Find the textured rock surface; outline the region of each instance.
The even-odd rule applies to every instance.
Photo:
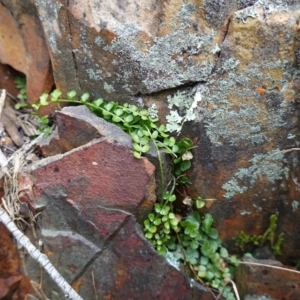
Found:
[[[32,184],[31,193],[27,194],[33,197],[42,207],[45,202],[45,197],[41,196],[47,186],[58,185],[62,187],[57,189],[57,193],[66,198],[67,202],[71,203],[75,201],[83,207],[89,207],[93,210],[93,205],[106,208],[111,208],[123,210],[134,215],[137,219],[141,220],[151,209],[155,200],[155,179],[153,175],[155,167],[146,159],[136,160],[129,149],[107,138],[103,138],[92,142],[86,145],[75,149],[65,155],[59,155],[45,159],[29,167],[32,171],[27,180],[23,179],[22,180],[26,186],[26,190],[30,190],[30,184]],[[34,207],[36,210],[39,206]],[[33,205],[35,203],[28,202]]]
[[[196,1],[186,2],[182,0],[172,1],[129,1],[125,3],[118,1],[91,1],[89,5],[84,1],[49,1],[37,0],[36,5],[46,34],[53,62],[55,80],[59,88],[65,91],[75,89],[82,92],[87,90],[94,96],[102,96],[109,99],[122,101],[132,99],[136,95],[155,92],[179,86],[188,83],[207,80],[217,58],[218,46],[224,35],[222,27],[228,17],[228,13],[237,8],[237,1],[226,1],[226,5],[210,4],[208,0],[203,3]]]
[[[117,126],[102,119],[93,114],[89,109],[84,106],[78,106],[76,107],[65,107],[60,111],[56,112],[55,116],[57,127],[55,131],[49,136],[43,139],[39,144],[40,151],[44,157],[52,156],[60,153],[64,153],[79,146],[83,145],[93,140],[104,136],[112,139],[124,145],[128,148],[132,148],[132,138]],[[150,162],[154,164],[156,168],[155,176],[156,176],[157,189],[156,192],[158,196],[161,193],[160,178],[159,162],[157,156],[157,152],[154,145],[146,155]],[[165,153],[161,151],[160,156],[166,182],[168,182],[172,177],[170,169],[170,158]]]
[[[300,275],[299,273],[291,272],[296,270],[281,270],[266,266],[244,265],[240,265],[237,271],[237,286],[242,299],[251,299],[249,295],[256,295],[255,299],[260,299],[259,296],[263,299],[300,299],[299,279]],[[271,260],[257,260],[248,258],[243,261],[251,263],[258,263],[278,267],[283,267],[280,262]]]
[[[8,64],[16,70],[25,74],[27,78],[27,95],[30,103],[34,103],[42,93],[50,90],[54,84],[53,79],[49,54],[41,25],[37,13],[35,6],[30,0],[18,1],[9,1],[3,0],[0,4],[0,62],[3,64]]]
[[[0,224],[0,284],[0,299],[25,299],[26,294],[30,293],[34,294],[30,281],[21,271],[22,262],[20,256],[17,246],[11,238],[9,231],[5,227],[1,222]]]
[[[101,138],[66,153],[50,157],[23,169],[23,173],[19,176],[21,197],[23,201],[28,201],[33,208],[43,210],[39,222],[38,236],[43,243],[43,250],[61,273],[85,299],[95,299],[96,292],[98,299],[138,299],[142,298],[149,299],[213,299],[211,293],[196,285],[191,287],[189,280],[181,273],[169,265],[162,257],[157,254],[143,236],[140,226],[135,220],[142,221],[151,210],[155,200],[154,166],[145,158],[138,160],[133,157],[131,150],[107,138]],[[49,295],[54,291],[60,292],[45,274],[43,290]],[[30,277],[36,278],[37,274],[35,269],[30,269]]]
[[[124,5],[116,1],[108,3],[101,1],[87,6],[84,1],[68,2],[46,1],[38,0],[36,4],[45,31],[54,65],[54,74],[58,87],[66,91],[72,89],[88,91],[94,96],[123,101],[129,100],[148,105],[156,103],[164,116],[168,115],[167,103],[172,110],[172,103],[177,105],[182,116],[195,122],[184,129],[184,134],[194,138],[197,146],[194,151],[194,166],[190,174],[193,184],[189,190],[192,195],[218,199],[210,209],[214,216],[223,239],[230,245],[233,235],[242,229],[250,234],[261,234],[267,226],[270,214],[279,213],[279,232],[285,232],[284,260],[294,260],[299,254],[299,242],[293,237],[300,227],[300,223],[289,220],[299,220],[298,198],[299,194],[299,152],[272,155],[277,151],[298,146],[300,141],[297,133],[299,120],[298,113],[299,91],[299,3],[295,1],[205,1],[137,2],[133,0]],[[176,121],[176,112],[166,118],[169,122]]]
[[[57,126],[57,131],[52,134],[48,137],[40,142],[39,145],[41,151],[44,157],[52,156],[57,154],[64,153],[78,147],[88,143],[94,139],[99,138],[104,136],[113,139],[131,149],[132,142],[131,137],[118,127],[116,125],[109,123],[93,114],[89,109],[84,106],[78,106],[76,107],[66,107],[62,109],[62,111],[56,113],[55,117]]]
[[[300,146],[299,130],[300,52],[299,31],[300,9],[299,0],[269,0],[135,1],[100,1],[35,0],[35,3],[49,49],[56,85],[65,92],[74,89],[80,92],[90,92],[93,97],[102,97],[108,100],[128,101],[148,106],[155,103],[159,109],[159,114],[176,129],[176,121],[183,121],[173,112],[169,115],[169,110],[176,109],[182,117],[193,122],[185,125],[182,135],[192,137],[195,142],[193,168],[189,173],[192,183],[188,191],[191,195],[217,199],[208,210],[214,215],[222,238],[234,249],[232,239],[236,232],[243,230],[249,234],[262,234],[267,228],[270,214],[278,213],[278,231],[285,234],[282,261],[293,263],[298,260],[300,253],[300,242],[296,237],[300,229],[300,215],[299,200],[300,188],[299,151],[277,154],[279,150]],[[7,18],[16,39],[17,50],[9,48],[9,54],[18,50],[24,56],[25,49],[16,27],[16,19],[7,14],[7,10],[13,10],[8,1],[2,0],[1,14]],[[81,244],[88,248],[90,244],[76,236],[72,238],[68,228],[59,227],[55,236],[59,242],[66,237],[75,245]],[[35,205],[40,208],[49,202],[45,197],[39,197]],[[43,231],[51,246],[55,239],[48,231]],[[86,184],[79,179],[75,182],[82,186],[73,195],[81,192]],[[31,179],[28,175],[24,184],[30,192]],[[64,194],[65,187],[57,187],[58,198]],[[72,278],[80,288],[79,272]],[[36,87],[44,86],[43,75]],[[84,272],[83,280],[88,281],[90,274]],[[15,54],[15,62],[24,62]],[[35,53],[28,48],[25,53]],[[61,206],[62,211],[67,211],[67,207]],[[31,55],[32,62],[38,56]],[[122,265],[125,258],[119,258]],[[121,214],[120,219],[128,220]],[[76,164],[73,160],[70,169]],[[108,249],[107,256],[112,257]]]
[[[194,111],[196,123],[191,132],[196,141],[197,147],[194,152],[194,169],[190,172],[193,185],[189,191],[194,195],[200,194],[204,197],[217,199],[210,209],[216,220],[223,239],[229,242],[237,231],[243,230],[250,234],[262,234],[268,226],[268,218],[273,212],[279,215],[278,232],[283,232],[285,236],[283,260],[291,261],[299,256],[299,242],[295,237],[296,232],[300,229],[298,201],[299,195],[299,152],[275,153],[281,150],[297,147],[300,141],[298,132],[299,122],[299,91],[297,87],[299,79],[299,61],[298,54],[300,45],[298,40],[300,11],[287,6],[269,14],[265,7],[257,5],[235,13],[229,25],[228,32],[221,48],[220,57],[217,63],[215,72],[206,84],[199,85],[197,93],[201,96],[201,103]]]

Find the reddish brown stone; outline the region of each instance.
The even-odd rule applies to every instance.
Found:
[[[42,93],[50,90],[54,84],[52,74],[50,60],[46,43],[44,39],[43,30],[40,24],[35,6],[28,0],[20,2],[2,1],[0,5],[0,62],[9,65],[15,69],[25,74],[27,78],[27,96],[30,103],[34,103]]]
[[[67,152],[73,149],[88,143],[94,139],[99,138],[104,136],[113,139],[130,148],[132,143],[130,136],[123,132],[120,128],[113,124],[107,122],[103,119],[98,117],[94,114],[85,106],[78,106],[76,107],[66,107],[56,113],[55,117],[57,125],[57,130],[48,137],[44,139],[39,143],[39,147],[44,157],[46,157],[61,153]]]
[[[7,92],[16,97],[19,93],[18,89],[16,88],[15,81],[14,81],[17,76],[19,73],[17,72],[12,68],[7,65],[1,64],[0,62],[0,89],[5,89],[8,91]]]
[[[15,276],[11,276],[7,278],[0,278],[0,299],[11,299],[14,293],[18,287],[19,286],[22,275],[19,275]]]
[[[155,200],[155,188],[154,167],[147,159],[143,158],[139,160],[134,157],[131,150],[124,146],[116,143],[112,140],[103,138],[69,152],[63,155],[59,155],[39,162],[30,167],[31,171],[30,180],[33,184],[33,195],[39,202],[43,197],[43,193],[47,186],[58,185],[63,186],[66,190],[66,200],[71,203],[74,201],[84,207],[112,207],[116,209],[121,209],[133,214],[141,221],[151,209]]]
[[[81,284],[78,291],[88,299],[93,299],[96,292],[99,299],[130,299],[134,300],[142,299],[149,300],[153,299],[166,300],[172,299],[181,300],[190,300],[194,299],[209,300],[214,299],[212,293],[206,289],[200,287],[196,284],[192,284],[187,277],[166,262],[164,258],[158,255],[144,238],[140,235],[133,218],[128,218],[127,221],[117,233],[94,263],[90,266],[79,280]]]
[[[273,299],[281,299],[296,300],[300,299],[300,276],[299,272],[293,272],[295,269],[288,268],[277,261],[269,260],[257,260],[248,258],[243,260],[246,262],[263,264],[262,266],[242,264],[239,266],[236,275],[236,283],[242,300],[247,295],[253,295],[260,296],[267,295]],[[286,270],[272,268],[272,266],[283,268]]]
[[[0,299],[25,299],[25,295],[29,293],[34,294],[32,287],[29,280],[22,274],[21,270],[22,262],[20,258],[20,254],[16,244],[12,238],[10,233],[0,221]],[[17,296],[20,298],[12,298]]]

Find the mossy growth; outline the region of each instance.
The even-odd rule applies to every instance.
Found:
[[[276,214],[272,214],[270,217],[270,223],[268,228],[263,235],[249,235],[242,231],[236,234],[234,239],[235,241],[236,246],[240,247],[243,250],[245,250],[246,246],[251,245],[249,246],[262,247],[264,246],[269,242],[272,250],[275,255],[281,255],[281,248],[284,241],[284,233],[280,233],[277,237],[276,233],[277,225],[278,218]]]

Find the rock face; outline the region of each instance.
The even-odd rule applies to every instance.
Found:
[[[279,214],[279,232],[285,233],[284,261],[294,260],[299,254],[299,242],[293,237],[300,227],[300,222],[289,221],[299,219],[298,199],[299,191],[299,152],[277,153],[281,150],[297,147],[300,141],[298,136],[299,68],[299,21],[300,7],[297,1],[262,0],[258,1],[170,1],[129,1],[125,6],[114,0],[108,4],[104,1],[91,2],[89,6],[83,1],[40,1],[35,2],[48,42],[54,68],[56,85],[64,91],[74,89],[80,92],[88,91],[94,96],[149,105],[155,103],[169,123],[169,129],[180,129],[178,124],[185,120],[194,122],[183,128],[183,134],[192,137],[196,143],[193,168],[190,174],[193,183],[189,190],[190,195],[218,199],[210,209],[215,218],[222,237],[229,246],[233,246],[232,238],[236,232],[243,230],[251,234],[261,234],[267,226],[269,216],[273,213]]]
[[[21,272],[21,268],[22,262],[20,258],[19,251],[16,244],[12,240],[9,232],[1,222],[0,224],[0,284],[0,299],[25,299],[26,295],[34,292],[29,279]]]
[[[299,143],[299,90],[298,86],[299,76],[299,22],[300,10],[288,5],[273,7],[275,11],[270,14],[266,6],[257,4],[234,13],[228,27],[228,32],[222,45],[219,59],[214,73],[206,84],[199,85],[196,93],[201,98],[201,102],[193,112],[196,122],[191,135],[196,139],[197,148],[194,152],[195,163],[190,175],[193,183],[190,192],[194,195],[200,194],[204,197],[218,199],[210,209],[216,220],[223,239],[232,245],[232,238],[237,231],[243,230],[250,234],[262,234],[267,227],[269,217],[273,212],[279,215],[278,232],[283,232],[285,237],[282,260],[292,262],[299,254],[299,241],[293,237],[300,228],[298,203],[299,191],[299,151],[285,153],[280,150],[298,147]]]
[[[240,295],[242,299],[281,299],[299,299],[300,295],[299,287],[298,283],[300,274],[295,272],[293,269],[288,269],[284,270],[271,267],[283,267],[282,264],[277,261],[269,260],[257,260],[248,258],[243,260],[247,263],[262,264],[260,265],[240,265],[237,271],[237,284]],[[251,296],[255,298],[250,298]]]
[[[300,5],[298,0],[213,0],[131,1],[36,0],[34,4],[29,1],[2,1],[0,13],[8,21],[1,25],[1,39],[6,38],[7,23],[18,47],[13,49],[3,42],[0,46],[0,62],[6,63],[28,75],[28,91],[34,86],[41,92],[46,85],[50,55],[56,86],[65,93],[73,89],[80,93],[88,92],[94,97],[149,106],[156,103],[162,120],[168,122],[169,130],[180,131],[181,123],[186,121],[181,134],[192,138],[195,143],[193,167],[189,174],[192,184],[188,189],[190,196],[216,199],[208,210],[214,217],[221,237],[234,253],[236,249],[232,240],[235,233],[242,230],[251,235],[260,235],[267,229],[270,214],[278,213],[278,233],[283,232],[285,237],[281,260],[290,263],[298,260],[300,253],[300,240],[295,238],[300,229],[300,211],[299,204],[300,186],[299,151],[279,152],[300,146],[299,128],[300,54],[299,30]],[[49,56],[35,53],[32,47],[24,47],[28,39],[18,34],[17,20],[23,20],[32,36],[45,51],[44,45],[48,45]],[[39,197],[40,204],[31,204],[41,208],[48,202],[43,197]],[[98,138],[99,131],[89,128],[89,135]],[[31,23],[26,19],[27,11],[34,12]],[[77,182],[84,188],[86,183],[78,178]],[[36,69],[41,70],[40,76],[33,75]],[[59,191],[60,197],[65,191],[64,185]],[[17,58],[13,62],[7,53]],[[28,54],[32,60],[22,60]],[[77,164],[72,160],[70,170]],[[139,210],[133,209],[129,214],[135,214]],[[84,243],[77,236],[76,243]],[[106,255],[111,259],[110,247]],[[101,142],[103,147],[112,142]],[[12,17],[7,10],[16,12]],[[65,182],[66,178],[62,178],[55,174],[59,179]],[[91,265],[90,272],[97,273]],[[35,85],[29,78],[36,78]],[[24,6],[32,10],[20,10]],[[24,66],[32,66],[32,72]],[[45,41],[41,32],[41,27],[44,31]],[[71,195],[80,193],[81,188]],[[125,260],[119,258],[122,266]],[[17,68],[16,62],[23,67]]]
[[[229,13],[237,9],[237,2],[229,1],[220,8],[218,3],[213,5],[207,1],[201,4],[197,1],[188,1],[178,0],[169,2],[163,1],[129,1],[125,4],[118,1],[92,1],[88,4],[84,1],[49,1],[37,0],[36,4],[43,26],[53,62],[53,68],[55,80],[58,87],[65,91],[75,89],[80,92],[89,91],[93,96],[100,95],[106,98],[123,101],[136,99],[135,95],[152,93],[194,82],[206,81],[214,66],[219,50],[218,45],[223,38],[223,28],[226,24]]]
[[[50,91],[54,83],[53,78],[49,54],[43,32],[35,5],[30,0],[20,1],[7,1],[5,0],[0,2],[0,63],[9,65],[16,70],[25,74],[27,79],[27,95],[30,103],[35,103],[41,94],[44,92]],[[1,65],[0,70],[6,67]],[[4,84],[1,88],[7,88]]]
[[[109,123],[93,114],[86,106],[78,106],[76,107],[65,107],[60,111],[56,112],[55,116],[57,127],[55,131],[48,137],[42,140],[39,144],[39,149],[43,156],[46,157],[66,152],[91,141],[96,138],[105,137],[111,138],[127,147],[132,149],[132,140],[130,136],[114,124]],[[157,151],[153,145],[146,156],[156,167],[155,175],[156,177],[156,193],[158,196],[162,193],[161,180],[160,166]],[[160,151],[160,159],[162,164],[165,181],[168,182],[172,177],[170,167],[170,157],[162,151]]]
[[[27,202],[35,211],[42,211],[40,222],[40,230],[37,230],[38,238],[43,242],[43,250],[67,281],[73,284],[73,286],[84,299],[139,299],[143,297],[147,299],[197,299],[200,295],[202,299],[213,299],[211,293],[196,285],[191,287],[189,280],[154,251],[150,244],[144,238],[139,224],[152,209],[155,199],[155,189],[154,166],[145,158],[138,160],[134,158],[130,149],[110,139],[102,137],[68,152],[47,158],[23,169],[19,177],[21,200]],[[46,274],[43,289],[49,296],[52,292],[60,293]],[[37,270],[33,268],[29,271],[30,278],[38,278]],[[27,263],[31,263],[30,258]]]

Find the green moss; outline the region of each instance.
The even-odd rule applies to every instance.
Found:
[[[236,234],[234,239],[237,246],[244,250],[247,245],[249,244],[253,245],[257,247],[261,247],[263,246],[268,242],[269,242],[272,250],[275,255],[281,255],[281,248],[284,241],[283,233],[279,234],[277,238],[276,236],[277,222],[278,218],[276,214],[274,214],[270,216],[270,223],[268,228],[265,232],[264,234],[258,236],[256,235],[252,235],[252,236],[247,234],[242,231],[242,232]]]

